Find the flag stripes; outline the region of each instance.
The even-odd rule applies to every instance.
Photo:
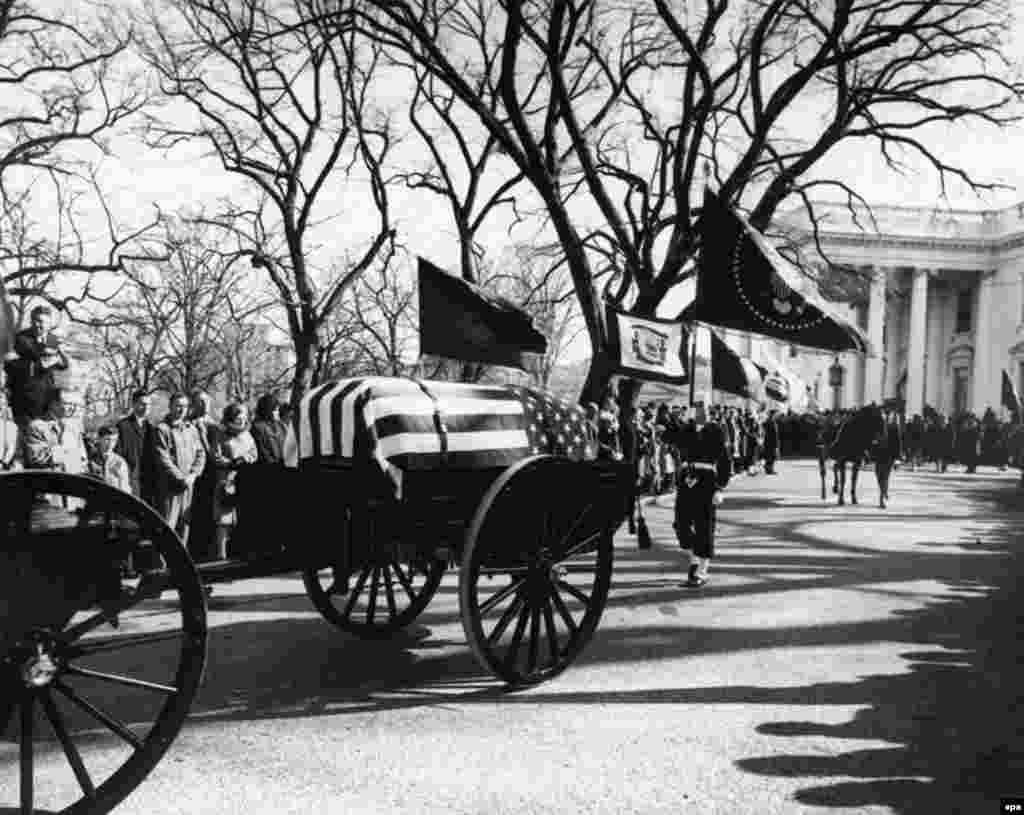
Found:
[[[426,470],[444,467],[470,469],[507,466],[531,454],[554,453],[578,460],[593,457],[597,452],[589,449],[586,421],[581,409],[540,391],[523,388],[426,381],[388,377],[367,377],[324,384],[308,392],[299,405],[298,448],[300,459],[334,458],[362,462],[373,460],[392,478],[400,497],[403,470]]]

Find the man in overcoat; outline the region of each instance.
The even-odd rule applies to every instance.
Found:
[[[151,396],[144,390],[139,389],[132,394],[132,408],[130,413],[117,422],[117,442],[114,452],[124,459],[129,469],[129,480],[132,494],[151,504],[154,504],[154,442],[155,426],[148,416],[151,406]]]
[[[184,393],[177,393],[170,399],[168,416],[156,426],[154,441],[156,471],[155,488],[156,508],[188,547],[194,486],[204,469],[206,462],[206,455],[196,427],[185,419],[190,401]]]

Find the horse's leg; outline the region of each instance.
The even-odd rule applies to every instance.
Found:
[[[821,500],[826,501],[826,455],[823,448],[819,448],[818,453],[818,460],[821,490]]]
[[[885,509],[886,505],[888,480],[890,471],[882,460],[876,460],[875,470],[879,491],[879,508]]]
[[[844,467],[838,458],[833,461],[833,493],[838,495],[839,491],[840,472]]]
[[[854,459],[851,463],[851,504],[855,505],[858,504],[856,493],[857,482],[861,464],[860,459]]]
[[[838,505],[845,505],[845,485],[846,467],[844,461],[838,460],[835,463],[835,471],[837,482]]]

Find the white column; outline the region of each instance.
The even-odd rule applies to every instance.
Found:
[[[911,415],[922,412],[923,408],[925,377],[925,355],[928,278],[929,273],[927,269],[914,269],[911,293],[909,337],[907,362],[906,415]]]
[[[885,351],[883,344],[886,303],[886,277],[884,269],[875,268],[870,283],[867,328],[868,339],[871,346],[871,354],[865,359],[865,375],[864,404],[874,402],[880,404],[883,400],[883,358]]]
[[[997,380],[990,376],[992,366],[999,362],[991,347],[993,322],[996,318],[996,305],[993,301],[994,290],[993,283],[994,274],[990,272],[982,272],[978,277],[978,287],[973,329],[974,351],[972,377],[971,410],[980,418],[988,405],[998,412],[1000,392],[998,388]]]

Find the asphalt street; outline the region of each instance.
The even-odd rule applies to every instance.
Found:
[[[1024,497],[1014,472],[895,472],[889,509],[878,509],[874,475],[862,474],[860,505],[840,507],[819,500],[817,470],[810,462],[782,462],[780,476],[735,477],[720,513],[719,550],[708,585],[699,591],[679,586],[686,567],[672,536],[670,495],[644,507],[655,547],[643,552],[624,530],[617,538],[614,586],[598,632],[583,656],[564,675],[539,687],[509,694],[476,667],[458,622],[456,573],[449,573],[430,608],[408,634],[383,643],[363,643],[333,629],[312,609],[295,575],[220,585],[209,615],[212,630],[206,680],[184,729],[161,764],[116,812],[126,815],[183,815],[187,813],[397,813],[402,815],[532,813],[997,813],[1000,796],[1024,793],[1024,646],[1021,641]]]

